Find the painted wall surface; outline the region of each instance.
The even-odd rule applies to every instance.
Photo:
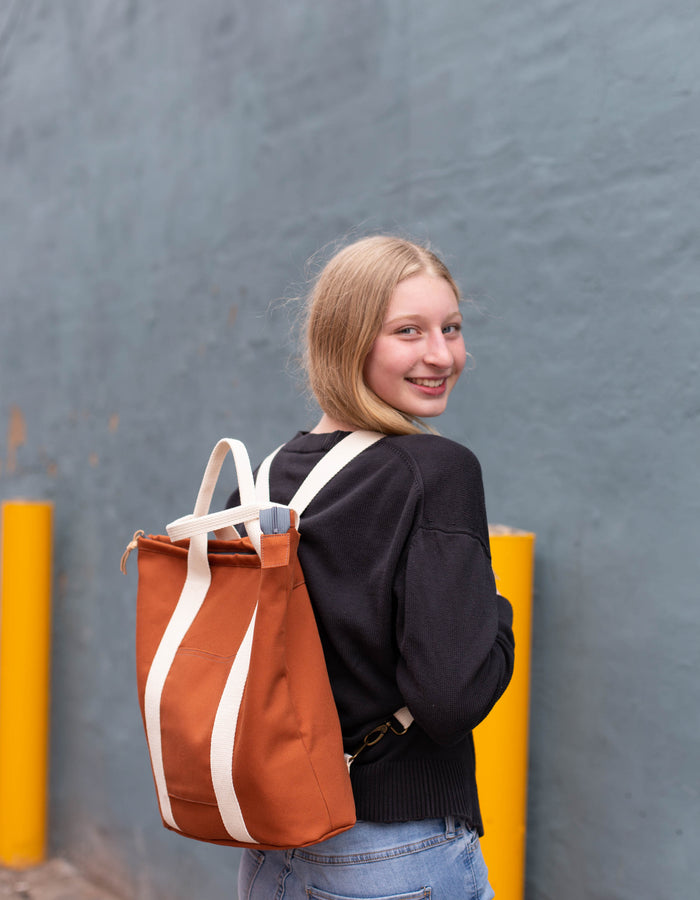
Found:
[[[0,8],[0,497],[51,498],[56,508],[51,848],[136,900],[234,897],[238,852],[183,841],[160,827],[135,695],[133,642],[135,575],[118,573],[120,554],[136,527],[156,532],[190,509],[208,452],[222,433],[245,438],[254,459],[314,420],[293,366],[293,318],[278,301],[303,291],[306,260],[335,238],[388,228],[434,241],[473,303],[465,331],[474,364],[441,423],[442,432],[471,446],[483,461],[490,518],[537,532],[527,897],[531,900],[633,900],[697,896],[700,789],[700,566],[698,554],[700,406],[700,11],[689,0],[574,0],[284,2],[227,0],[5,0]]]

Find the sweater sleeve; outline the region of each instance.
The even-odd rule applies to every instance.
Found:
[[[425,486],[432,498],[407,547],[402,578],[397,587],[397,638],[399,653],[397,680],[402,694],[418,725],[436,742],[446,745],[461,741],[486,716],[506,688],[513,672],[514,646],[511,605],[497,594],[491,564],[480,470],[474,457],[468,485],[464,486],[464,469],[455,482],[443,472],[438,484]],[[440,514],[441,507],[449,511],[445,516]]]

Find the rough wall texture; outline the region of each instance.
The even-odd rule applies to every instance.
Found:
[[[56,501],[52,788],[52,847],[137,900],[232,897],[238,853],[184,842],[160,829],[136,704],[133,677],[134,578],[118,574],[119,555],[135,527],[155,531],[188,509],[209,448],[223,432],[245,437],[254,458],[313,420],[288,363],[292,345],[289,314],[271,302],[301,290],[306,258],[348,230],[398,229],[435,242],[475,305],[468,315],[467,339],[476,364],[441,424],[443,432],[472,446],[483,462],[491,518],[538,532],[527,895],[530,900],[634,900],[697,895],[700,609],[698,602],[700,249],[697,198],[700,194],[700,20],[696,3],[674,0],[488,2],[368,0],[347,3],[150,0],[6,0],[0,9],[0,499],[24,495]]]

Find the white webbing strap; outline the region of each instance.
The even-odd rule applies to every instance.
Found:
[[[180,830],[174,818],[169,798],[163,760],[161,728],[161,703],[164,686],[178,649],[203,603],[210,585],[211,577],[207,554],[208,545],[206,532],[199,531],[193,521],[207,519],[212,497],[224,459],[229,451],[233,454],[243,508],[257,507],[254,480],[246,448],[240,441],[226,438],[218,442],[209,459],[196,500],[193,514],[184,527],[189,528],[190,542],[188,552],[187,575],[180,597],[155,654],[146,682],[144,698],[144,714],[147,738],[153,767],[155,784],[164,821],[171,827]],[[260,550],[260,531],[258,522],[251,519],[245,519],[249,535],[258,554]],[[177,534],[179,521],[171,524]]]
[[[191,514],[182,517],[168,524],[165,529],[172,542],[188,538],[195,534],[205,534],[222,530],[225,526],[230,525],[240,524],[259,517],[260,507],[257,503],[251,506],[240,506],[201,516],[195,516]]]
[[[271,464],[273,460],[279,451],[284,445],[280,445],[264,459],[258,469],[255,486],[257,501],[262,504],[270,501],[269,482],[269,475]]]
[[[186,581],[175,609],[163,635],[150,668],[145,688],[144,703],[145,726],[161,813],[166,823],[172,828],[179,829],[172,812],[163,765],[160,710],[163,688],[179,646],[195,618],[206,596],[211,578],[207,557],[207,544],[206,535],[197,535],[191,539],[188,555],[188,571]]]
[[[250,622],[232,665],[218,706],[213,728],[210,747],[210,769],[219,812],[227,832],[236,840],[254,843],[254,839],[248,832],[232,778],[232,763],[238,718],[244,690],[249,671],[257,609],[257,603]]]
[[[238,482],[241,507],[246,507],[256,505],[255,485],[247,449],[241,441],[225,437],[219,441],[213,450],[206,468],[194,508],[193,517],[201,517],[207,515],[223,462],[229,450],[233,456]],[[246,521],[247,533],[258,555],[260,554],[260,538],[261,534],[258,521],[254,518]],[[216,529],[225,532],[218,537],[226,537],[226,531],[229,526],[227,522],[224,527]],[[222,511],[222,516],[226,516],[226,511]]]
[[[405,706],[393,713],[394,718],[397,719],[405,730],[413,723],[414,719],[408,708]]]

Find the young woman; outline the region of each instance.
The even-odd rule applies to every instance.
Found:
[[[313,431],[297,433],[274,458],[270,475],[271,499],[286,504],[313,466],[350,431],[367,429],[387,435],[346,466],[315,498],[305,512],[299,554],[320,631],[347,752],[354,753],[373,727],[406,705],[415,719],[404,735],[392,732],[360,753],[350,769],[358,820],[352,829],[315,846],[289,851],[244,851],[239,876],[240,900],[380,900],[482,900],[493,897],[478,841],[483,831],[478,801],[472,731],[503,693],[513,672],[512,607],[496,591],[491,566],[481,472],[478,461],[467,448],[428,431],[421,420],[441,415],[466,362],[458,289],[444,264],[429,250],[393,236],[367,237],[342,249],[323,269],[307,301],[306,358],[309,380],[323,414]]]

